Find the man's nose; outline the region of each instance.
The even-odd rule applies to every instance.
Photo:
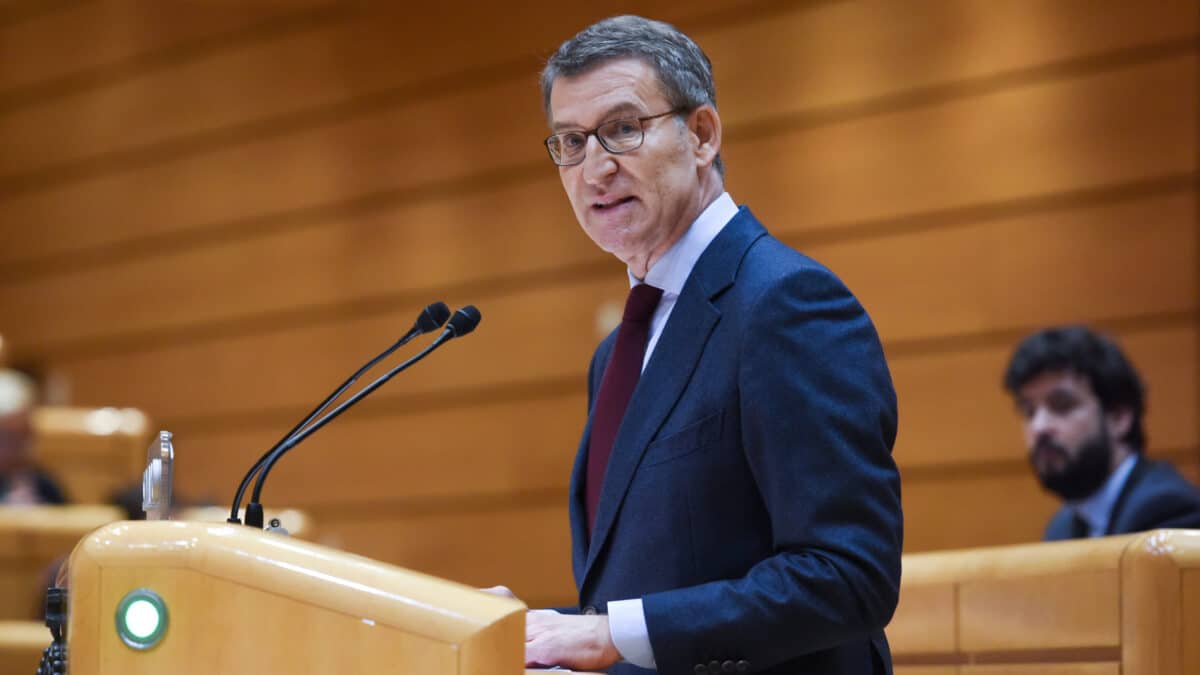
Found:
[[[588,137],[587,146],[582,168],[585,181],[590,185],[598,185],[603,183],[616,172],[617,164],[614,155],[602,146],[597,136],[593,135]]]
[[[1035,438],[1040,438],[1048,434],[1053,428],[1054,419],[1050,412],[1043,407],[1038,407],[1033,413],[1029,421],[1029,428]]]

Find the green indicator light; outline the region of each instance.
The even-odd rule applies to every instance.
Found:
[[[119,637],[128,646],[137,650],[146,650],[155,646],[162,640],[167,628],[167,611],[165,603],[154,591],[144,588],[129,592],[119,603],[116,614],[116,626]]]

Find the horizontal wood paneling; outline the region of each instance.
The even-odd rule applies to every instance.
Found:
[[[601,16],[595,8],[529,3],[516,7],[475,4],[427,10],[428,20],[413,21],[408,10],[349,11],[345,20],[327,22],[321,30],[298,30],[221,51],[168,69],[154,69],[100,90],[83,89],[76,95],[26,107],[0,119],[0,142],[29,150],[0,160],[0,176],[10,176],[85,158],[273,118],[280,119],[383,91],[432,80],[500,60],[527,59],[530,68],[570,32]],[[705,14],[726,8],[733,3],[710,0],[704,3],[625,3],[639,13],[677,21],[695,33],[718,68],[723,109],[734,120],[841,103],[1111,51],[1169,42],[1196,35],[1196,19],[1187,1],[1166,2],[1160,12],[1140,12],[1126,2],[1091,2],[954,3],[950,0],[927,0],[912,8],[885,1],[846,3],[778,2],[738,5],[738,11],[716,24],[704,20]],[[72,129],[80,115],[94,121],[74,134],[50,133],[51,129]],[[392,58],[397,43],[406,45],[415,58],[398,61]],[[272,96],[246,96],[247,91],[270,89]],[[603,12],[620,13],[622,7],[609,5]],[[752,65],[774,63],[779,68],[763,69]],[[839,39],[848,34],[862,35],[860,40]],[[472,42],[473,50],[460,49],[463,41]]]
[[[963,227],[878,235],[873,237],[805,246],[803,233],[785,238],[838,273],[870,311],[885,341],[925,339],[1066,321],[1094,321],[1124,316],[1192,311],[1200,305],[1194,292],[1200,272],[1195,195],[1173,194],[1110,204],[1101,204],[988,220]],[[1138,251],[1138,267],[1128,266],[1130,250]],[[1063,260],[1087,261],[1064,270]]]
[[[264,503],[295,505],[317,510],[329,504],[368,509],[370,504],[385,502],[410,510],[454,510],[454,499],[475,496],[522,498],[526,493],[565,492],[586,412],[586,396],[582,381],[578,389],[569,393],[534,396],[525,399],[485,401],[468,406],[433,409],[393,404],[365,405],[356,408],[297,447],[275,466],[263,492]],[[289,417],[241,428],[231,424],[175,427],[179,491],[189,496],[228,504],[243,473],[295,423]],[[340,475],[353,482],[351,494],[342,480],[320,480],[316,477]]]
[[[876,220],[1049,194],[1106,187],[1163,176],[1193,173],[1196,165],[1196,58],[1194,53],[1071,79],[1017,86],[989,94],[902,111],[846,120],[815,128],[730,129],[725,153],[731,190],[770,221],[786,227],[837,228]],[[752,172],[745,167],[770,167],[770,171]]]
[[[1034,541],[1058,503],[1037,487],[999,376],[1017,338],[1044,323],[1091,322],[1114,331],[1149,381],[1151,451],[1200,476],[1200,224],[1196,215],[1197,7],[1195,0],[1142,4],[1108,0],[932,0],[627,2],[597,7],[531,3],[396,7],[350,4],[262,5],[208,16],[195,5],[170,15],[164,6],[97,0],[3,26],[0,78],[0,326],[18,354],[70,379],[76,403],[138,405],[177,434],[180,492],[227,501],[242,470],[334,383],[409,326],[417,309],[433,299],[481,305],[483,325],[318,435],[279,465],[263,501],[309,508],[320,531],[349,550],[476,585],[509,584],[533,606],[571,601],[566,485],[584,413],[584,374],[597,334],[597,313],[625,295],[623,270],[581,235],[538,141],[545,135],[536,85],[537,62],[560,40],[598,15],[628,8],[680,21],[713,56],[718,75],[731,192],[785,239],[833,268],[861,298],[881,328],[900,395],[901,427],[896,456],[903,469],[907,550]]]
[[[9,332],[11,339],[48,352],[88,342],[153,334],[155,344],[210,322],[228,322],[293,313],[317,322],[322,309],[364,301],[420,302],[420,289],[489,282],[482,269],[494,278],[539,273],[561,278],[566,270],[586,265],[590,276],[606,276],[615,264],[578,229],[557,181],[549,178],[470,194],[467,198],[414,204],[324,227],[306,227],[176,250],[111,266],[89,267],[0,284],[0,314],[19,314],[24,319]],[[778,235],[834,269],[866,303],[886,340],[894,340],[983,331],[1058,321],[1107,319],[1135,313],[1169,313],[1195,309],[1199,261],[1194,194],[1179,189],[1113,202],[1102,201],[1004,217],[1004,213],[926,232],[918,223],[870,238],[807,242],[807,233],[795,222],[768,225]],[[1130,249],[1138,250],[1149,274],[1123,264]],[[1079,256],[1091,263],[1062,273],[1063,256]],[[527,214],[529,203],[546,204],[536,215]],[[1095,301],[1079,303],[1079,295],[1095,295]],[[1050,278],[1056,292],[1043,292]]]
[[[886,632],[893,655],[920,654],[952,655],[957,649],[957,596],[953,584],[947,583],[940,585],[910,586],[904,588],[895,615]],[[908,616],[920,617],[920,621],[908,620]]]
[[[878,320],[885,343],[942,335],[969,335],[984,331],[1024,331],[1045,321],[1084,321],[1153,313],[1194,311],[1195,232],[1166,221],[1122,229],[1120,218],[1111,228],[1120,237],[1090,236],[1082,225],[1070,250],[1091,260],[1119,262],[1121,252],[1134,245],[1162,266],[1152,276],[1127,278],[1143,295],[1127,293],[1111,280],[1108,266],[1092,265],[1078,268],[1075,289],[1104,288],[1112,290],[1070,307],[1066,301],[1046,309],[1032,303],[1013,302],[1008,298],[1043,297],[1048,279],[1062,279],[1054,257],[1041,255],[1058,241],[1059,232],[1036,219],[1014,233],[1003,223],[984,223],[973,235],[941,230],[855,244],[841,243],[814,246],[810,252],[845,276]],[[150,406],[159,417],[168,419],[301,405],[314,398],[312,382],[332,383],[410,324],[420,304],[410,301],[398,307],[383,301],[365,311],[274,321],[251,332],[206,336],[201,329],[172,343],[137,349],[134,341],[125,352],[81,356],[61,363],[63,372],[72,379],[79,403]],[[457,302],[476,302],[485,313],[481,330],[465,344],[447,346],[447,356],[437,356],[439,377],[427,380],[416,371],[406,377],[406,388],[421,379],[430,383],[414,391],[449,390],[583,374],[597,335],[593,325],[598,306],[623,298],[624,282],[618,269],[544,289],[538,279],[504,289],[478,289]],[[942,272],[961,266],[960,257],[976,248],[991,252],[988,264],[999,273],[1026,268],[993,288],[993,279]],[[156,378],[123,378],[133,367],[159,374]],[[182,322],[190,316],[189,304],[173,308]],[[278,379],[244,382],[247,372]],[[987,392],[997,385],[998,372],[987,377]],[[907,289],[895,279],[914,280]],[[1040,268],[1028,269],[1040,257]]]
[[[902,495],[905,520],[905,551],[909,552],[1033,542],[1039,540],[1050,517],[1060,504],[1051,496],[1042,491],[1031,472],[1025,466],[1013,465],[1008,471],[994,475],[962,475],[922,481],[909,479],[902,469]]]
[[[771,166],[770,172],[730,174],[733,191],[777,222],[812,227],[1002,200],[1192,172],[1196,95],[1186,88],[1196,77],[1195,51],[1068,81],[1043,83],[918,109],[767,136],[730,126],[726,154],[731,166]],[[0,231],[0,264],[143,236],[183,231],[263,214],[311,208],[377,191],[409,188],[526,165],[548,165],[536,140],[544,134],[536,97],[523,77],[415,102],[401,109],[378,111],[305,133],[244,144],[199,156],[85,180],[48,191],[14,195],[0,204],[0,221],[38,223],[37,231]],[[512,102],[503,130],[489,128],[474,111],[491,107],[497,100]],[[897,164],[919,169],[899,178],[892,173]],[[989,157],[987,177],[979,175],[976,161]],[[1142,125],[1142,115],[1153,116],[1156,126]],[[933,126],[944,130],[936,136],[922,132]],[[452,140],[470,136],[469,148]]]
[[[317,511],[314,515],[323,530],[337,533],[329,542],[345,550],[426,573],[479,587],[501,584],[508,586],[531,607],[575,605],[577,601],[571,576],[569,530],[565,499],[561,505],[534,506],[526,508],[496,509],[479,513],[422,516],[410,518],[390,518],[384,514],[336,517]]]
[[[734,113],[737,121],[754,117],[786,116],[802,110],[823,114],[849,112],[855,104],[880,99],[876,104],[901,104],[899,98],[962,94],[958,87],[987,86],[998,76],[1011,85],[1052,64],[1073,63],[1102,55],[1195,37],[1200,23],[1193,0],[1170,0],[1157,4],[1153,12],[1120,0],[1021,0],[997,3],[986,0],[922,0],[912,1],[875,0],[825,3],[760,20],[711,29],[695,35],[715,65],[722,115]]]
[[[1119,647],[1121,614],[1120,573],[1115,561],[1111,570],[1075,571],[1065,575],[1048,575],[1044,578],[979,579],[959,584],[959,637],[961,650],[978,652],[1079,647]]]
[[[397,204],[366,215],[349,214],[330,221],[194,246],[181,246],[118,264],[82,268],[0,284],[0,314],[11,312],[25,317],[12,339],[44,335],[71,342],[182,328],[290,312],[307,312],[371,299],[390,298],[415,304],[440,288],[473,283],[493,283],[498,278],[537,273],[560,276],[562,268],[587,263],[619,276],[619,263],[596,248],[578,226],[556,175],[549,169],[541,179],[456,195],[443,193],[438,199]],[[178,311],[182,297],[189,299],[185,312]]]
[[[1115,663],[1034,663],[1003,665],[963,665],[958,672],[962,675],[1121,675],[1121,664]]]
[[[416,16],[411,7],[344,3],[326,22],[295,26],[294,30],[265,32],[261,39],[245,39],[167,68],[147,68],[102,88],[82,88],[77,93],[27,105],[0,118],[0,142],[20,149],[20,160],[0,160],[0,176],[10,176],[80,160],[95,155],[165,143],[177,138],[202,136],[200,145],[229,143],[222,131],[272,120],[258,132],[268,134],[284,126],[318,126],[339,115],[353,114],[358,110],[426,96],[433,90],[474,85],[501,76],[526,83],[531,100],[537,97],[533,74],[561,40],[593,21],[623,9],[672,20],[687,19],[739,5],[752,14],[758,10],[754,3],[708,0],[684,4],[667,0],[614,2],[601,7],[557,4],[544,1],[515,6],[491,3],[462,3],[423,7]],[[95,122],[65,137],[45,133],[49,126],[71,129],[81,115]],[[397,59],[397,45],[402,45],[406,56]]]
[[[292,326],[283,322],[262,333],[240,334],[155,349],[100,356],[61,364],[61,372],[70,378],[77,401],[137,401],[153,410],[157,419],[174,422],[289,407],[307,408],[372,356],[409,328],[422,303],[394,309],[385,306],[370,315],[349,317],[312,326]],[[615,275],[599,282],[565,283],[550,287],[471,297],[445,296],[446,301],[457,307],[472,301],[482,309],[483,320],[475,333],[444,346],[441,351],[390,383],[386,394],[411,396],[570,378],[581,386],[597,338],[591,309],[612,298],[622,299],[627,290],[627,281]],[[122,377],[133,369],[154,377]]]
[[[310,15],[328,21],[339,3],[322,0],[273,0],[245,3],[221,3],[219,7],[203,2],[150,2],[135,0],[88,0],[12,25],[0,27],[0,111],[23,99],[46,93],[47,85],[79,87],[90,82],[83,74],[112,78],[115,65],[130,69],[152,67],[154,55],[173,66],[189,52],[245,32],[249,28],[268,29]],[[75,101],[68,100],[56,108],[86,112],[100,112],[78,108]],[[313,8],[325,8],[324,12],[314,13]]]

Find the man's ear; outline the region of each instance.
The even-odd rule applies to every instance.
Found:
[[[722,127],[719,115],[713,106],[705,104],[692,111],[689,117],[688,127],[696,144],[695,149],[695,154],[697,165],[703,167],[711,166],[715,160],[720,150],[722,139]]]
[[[1118,408],[1105,413],[1105,422],[1110,438],[1115,439],[1123,439],[1132,427],[1134,418],[1133,411],[1128,408]]]

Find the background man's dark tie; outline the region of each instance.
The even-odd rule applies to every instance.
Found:
[[[1087,538],[1090,534],[1090,527],[1086,520],[1085,520],[1075,513],[1072,518],[1072,529],[1071,534],[1072,538]]]
[[[662,290],[645,284],[638,284],[630,291],[611,357],[604,373],[593,411],[589,442],[586,481],[586,504],[589,535],[594,524],[601,488],[614,441],[633,391],[639,379],[648,338],[650,322],[662,294]]]

